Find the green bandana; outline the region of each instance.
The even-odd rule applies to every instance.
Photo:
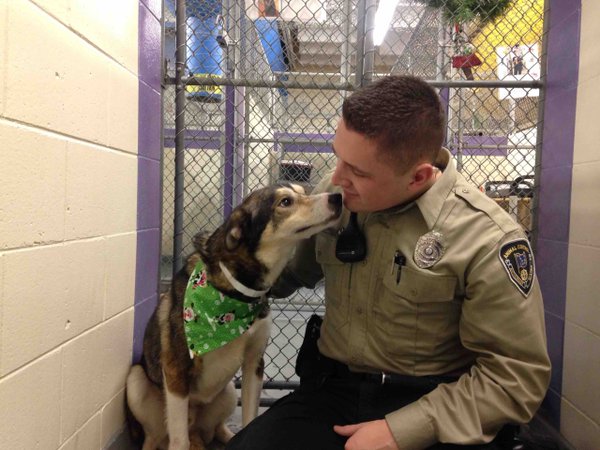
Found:
[[[243,334],[253,323],[266,306],[264,303],[246,303],[224,295],[212,286],[207,280],[206,272],[203,262],[199,261],[189,279],[184,298],[183,311],[184,327],[191,358],[195,355],[202,355],[225,345]]]

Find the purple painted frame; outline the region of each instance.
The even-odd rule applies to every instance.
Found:
[[[509,154],[507,148],[505,147],[508,143],[508,136],[477,135],[465,135],[462,137],[463,145],[470,146],[462,149],[462,155],[485,156],[500,156],[505,157]],[[458,144],[458,138],[455,136],[449,147],[452,154],[456,154],[456,147]],[[483,145],[498,146],[497,148],[482,148]]]
[[[549,0],[549,13],[547,31],[547,72],[545,82],[545,97],[539,204],[539,216],[537,244],[538,275],[545,300],[549,351],[553,362],[553,378],[543,408],[554,425],[559,427],[566,292],[566,282],[571,185],[575,122],[575,111],[578,77],[581,0]],[[156,304],[158,293],[158,268],[160,257],[160,209],[161,189],[160,168],[162,141],[160,136],[161,122],[161,25],[162,13],[160,0],[139,0],[139,104],[138,207],[134,339],[133,361],[139,360],[145,325]],[[326,145],[304,144],[291,144],[285,151],[310,152],[331,151]],[[302,137],[324,140],[332,136],[306,134]],[[291,137],[279,132],[276,138]]]
[[[331,143],[334,137],[334,134],[328,133],[302,133],[274,132],[274,151],[278,153],[280,144],[285,152],[314,153],[332,153]],[[305,142],[296,142],[280,143],[281,140],[292,140],[290,141],[301,140]]]
[[[579,63],[581,12],[581,0],[547,0],[549,15],[546,19],[547,61],[545,86],[544,121],[543,125],[538,220],[537,252],[538,276],[544,298],[548,346],[553,368],[550,388],[542,407],[542,411],[556,428],[560,428],[560,408],[561,404],[566,296],[571,187],[574,144],[576,101]]]
[[[162,0],[139,0],[138,39],[138,69],[139,75],[138,92],[138,184],[136,273],[134,307],[133,362],[139,361],[142,353],[143,336],[146,324],[157,303],[159,288],[159,272],[161,228],[161,200],[162,108],[161,85],[162,35],[161,25],[162,15]]]
[[[186,129],[184,133],[185,148],[212,150],[220,150],[223,137],[223,133],[218,130],[194,130]],[[166,128],[163,133],[164,136],[163,141],[164,148],[175,148],[175,128]]]

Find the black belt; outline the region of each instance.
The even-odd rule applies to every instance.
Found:
[[[459,371],[448,374],[420,376],[413,376],[393,373],[379,372],[381,373],[361,372],[357,372],[351,371],[347,365],[321,355],[322,358],[326,358],[332,365],[333,370],[330,376],[333,379],[341,379],[372,383],[382,385],[392,385],[401,387],[421,389],[434,389],[438,384],[455,382],[465,371]]]

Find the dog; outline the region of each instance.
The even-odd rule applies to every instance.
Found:
[[[257,416],[264,369],[263,355],[270,335],[271,321],[266,294],[291,258],[298,242],[336,224],[342,211],[342,194],[306,195],[303,187],[292,184],[281,184],[260,189],[250,194],[212,235],[200,233],[193,238],[195,250],[186,260],[183,268],[174,277],[169,291],[161,295],[156,309],[148,322],[143,342],[143,363],[132,367],[127,377],[126,392],[128,412],[142,426],[144,437],[143,450],[166,448],[170,450],[188,449],[201,450],[214,439],[226,443],[234,435],[225,423],[236,407],[237,398],[232,379],[241,367],[242,427]],[[204,295],[209,289],[215,301],[193,297],[198,293]],[[220,342],[230,333],[237,336],[226,342]],[[198,311],[199,306],[207,306],[208,310]]]

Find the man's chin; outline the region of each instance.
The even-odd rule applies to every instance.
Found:
[[[360,202],[358,197],[356,196],[344,196],[343,202],[345,208],[352,212],[360,212],[364,211],[363,205]]]

